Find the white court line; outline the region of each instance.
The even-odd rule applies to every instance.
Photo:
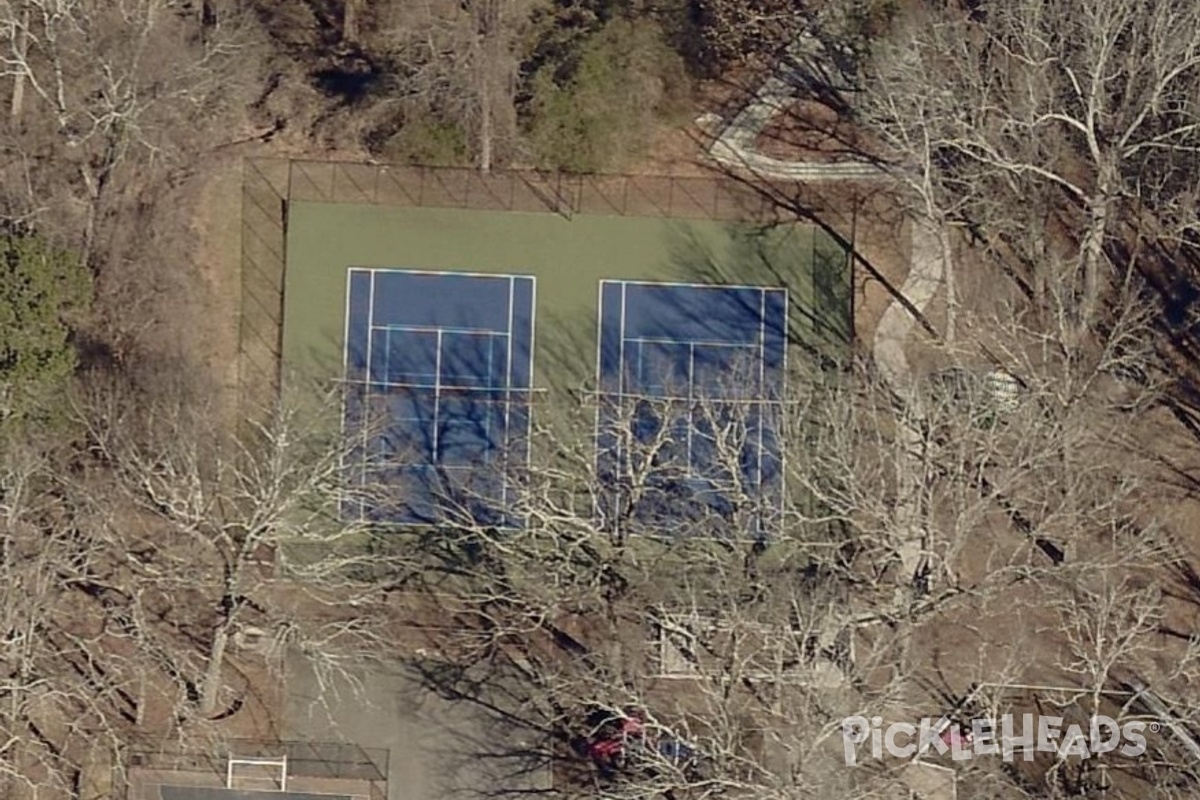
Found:
[[[384,377],[390,377],[391,330],[385,328]],[[380,436],[376,437],[376,445],[377,453],[380,463],[387,463],[388,459],[385,459],[387,434],[383,432]],[[392,412],[391,403],[387,402],[387,413],[391,420],[395,420],[395,416]],[[372,384],[368,384],[368,391],[369,391]]]
[[[779,407],[781,411],[785,408],[787,389],[787,365],[789,346],[788,337],[789,331],[790,293],[786,287],[781,290],[783,298],[783,326],[780,332],[783,362],[780,369],[779,382]],[[777,525],[782,532],[783,519],[786,509],[786,478],[787,474],[786,463],[786,448],[782,446],[783,436],[781,431],[775,430],[775,438],[778,445],[779,477],[779,515]],[[779,419],[779,425],[783,424],[785,420]]]
[[[506,339],[508,335],[500,332],[482,331],[465,331],[461,329],[443,328],[424,328],[414,331],[413,327],[396,324],[371,327],[370,331],[384,331],[388,334],[389,351],[389,360],[384,380],[368,380],[369,385],[397,386],[416,385],[403,381],[393,381],[385,379],[391,375],[390,368],[390,337],[393,332],[415,332],[425,334],[465,336],[487,337],[489,342],[489,361],[491,357],[491,344],[497,339]],[[404,374],[417,375],[428,375],[433,376],[434,373],[418,373],[414,372]],[[449,384],[453,388],[468,388]]]
[[[624,354],[626,336],[627,316],[627,283],[616,282],[620,287],[619,343],[618,352],[618,393],[623,395],[626,388],[626,370]],[[623,444],[623,437],[619,436],[617,440],[617,475],[621,476],[624,472],[625,448]],[[620,488],[621,482],[618,478],[615,498],[616,508],[620,510],[622,497]]]
[[[528,277],[530,286],[529,359],[526,390],[530,393],[526,396],[531,398],[534,387],[534,371],[536,340],[537,302],[537,282],[535,277]],[[532,443],[533,409],[532,402],[527,398],[526,403],[526,436],[525,440],[526,458],[526,474],[532,471]],[[512,356],[510,339],[510,361]]]
[[[496,331],[483,328],[467,328],[448,326],[409,325],[401,323],[387,323],[389,324],[371,326],[371,330],[392,330],[407,331],[419,333],[435,333],[442,332],[460,335],[506,337],[510,335],[506,332]]]
[[[744,342],[724,340],[690,339],[677,339],[669,337],[638,336],[636,337],[627,337],[624,341],[643,343],[685,345],[691,347],[697,346],[756,349],[756,342]]]
[[[633,342],[637,343],[636,352],[636,368],[631,379],[636,385],[641,386],[645,385],[643,379],[645,350],[637,340],[623,339],[623,346]]]
[[[602,344],[605,327],[604,289],[606,284],[621,286],[621,335],[619,341],[619,389],[616,399],[650,399],[688,401],[686,458],[688,476],[697,477],[692,468],[695,420],[692,408],[695,398],[695,351],[698,346],[754,350],[758,358],[760,384],[757,398],[748,402],[759,407],[757,454],[758,470],[755,488],[761,496],[768,490],[763,474],[766,425],[765,409],[780,402],[768,399],[766,366],[767,330],[776,328],[775,319],[767,319],[767,296],[782,297],[783,328],[779,333],[783,349],[781,371],[786,375],[788,290],[783,287],[741,286],[612,280],[601,281],[599,306],[600,312],[597,323],[597,380],[601,383]],[[757,343],[720,340],[675,339],[668,337],[626,337],[628,288],[631,284],[688,288],[754,290],[759,295],[759,317]],[[627,391],[625,353],[628,342],[638,344],[639,368],[643,354],[641,345],[647,343],[687,345],[689,349],[689,376],[687,396],[659,394],[643,394]],[[785,488],[783,481],[785,469],[784,453],[778,453],[780,472],[779,501],[781,517],[784,508]],[[777,525],[767,526],[761,516],[758,521],[759,530],[770,534]],[[600,412],[598,408],[596,442],[598,452]],[[641,368],[636,375],[640,385]],[[617,489],[617,504],[621,494]],[[624,466],[619,459],[618,468]],[[599,392],[611,397],[611,393]]]
[[[604,293],[605,281],[599,281],[598,286],[596,332],[596,391],[598,396],[603,397],[602,355],[603,345]],[[593,445],[594,461],[598,474],[600,465],[600,444],[599,440],[603,402],[602,399],[596,406]],[[600,517],[600,511],[595,505],[601,502],[598,498],[593,501],[593,518]]]
[[[348,472],[346,462],[348,454],[345,448],[348,441],[346,426],[346,418],[348,407],[346,388],[349,383],[348,369],[349,363],[349,350],[350,342],[349,338],[351,318],[351,299],[354,273],[359,270],[352,268],[347,270],[345,282],[346,291],[344,321],[343,350],[343,389],[340,402],[341,410],[339,448],[342,448],[339,460],[339,474],[343,476]],[[361,497],[358,504],[360,509],[359,514],[361,519]],[[368,324],[368,339],[370,333]]]
[[[686,472],[691,478],[692,468],[692,458],[693,436],[695,425],[693,408],[694,404],[695,376],[695,344],[691,343],[688,348],[689,355],[688,374],[688,394],[686,448],[687,467]]]
[[[532,339],[536,313],[535,300],[536,280],[533,276],[508,274],[372,268],[355,269],[372,275],[371,317],[368,322],[368,339],[374,330],[386,330],[389,342],[393,331],[435,334],[436,340],[434,386],[383,381],[372,381],[370,373],[370,354],[368,354],[367,395],[372,386],[433,390],[434,402],[432,441],[432,466],[437,465],[439,441],[438,437],[443,389],[442,372],[445,344],[445,334],[488,337],[489,361],[494,359],[494,342],[497,337],[508,340],[506,372],[508,381],[505,387],[452,387],[462,392],[504,392],[506,434],[511,419],[512,365],[513,352],[512,343],[516,281],[527,282],[530,288],[530,376],[531,381],[534,355]],[[374,324],[374,277],[376,273],[415,276],[425,275],[454,277],[483,278],[491,280],[507,280],[509,285],[508,330],[503,332],[481,328],[446,327],[396,324],[378,325]],[[501,502],[506,505],[509,483],[507,476],[503,485]],[[532,451],[527,447],[526,467],[531,467]],[[532,413],[527,418],[527,437],[531,435]],[[490,416],[487,422],[490,442]],[[492,366],[489,366],[489,382],[491,377]],[[507,452],[508,440],[504,444]],[[388,368],[390,373],[390,352]]]
[[[502,479],[501,492],[501,506],[507,509],[508,495],[508,471],[509,467],[508,454],[509,434],[511,411],[510,395],[506,393],[503,414],[503,426],[504,449],[501,454],[501,459],[505,469],[505,474]],[[505,385],[511,390],[512,384],[512,364],[513,358],[512,337],[514,318],[515,278],[509,278],[507,333],[508,337],[508,345],[506,357],[506,378]],[[492,357],[491,342],[489,342],[488,377],[489,384],[492,378]],[[490,441],[490,417],[486,430]]]
[[[535,276],[500,272],[492,273],[473,271],[443,270],[434,270],[399,267],[353,267],[352,269],[365,271],[373,273],[385,273],[461,277],[495,279],[500,280],[514,278],[531,278]]]
[[[691,406],[695,398],[695,349],[699,346],[741,349],[755,348],[759,360],[760,384],[757,400],[747,401],[760,407],[758,426],[758,469],[757,488],[760,494],[768,490],[763,478],[763,465],[767,419],[762,411],[781,402],[768,399],[765,358],[768,327],[775,328],[774,321],[766,318],[767,295],[782,296],[784,317],[782,331],[783,361],[782,370],[786,375],[788,289],[784,287],[709,284],[651,281],[601,280],[598,293],[597,343],[596,370],[599,394],[621,401],[630,399],[673,400],[689,402],[686,456],[689,476],[693,473],[691,468],[695,420]],[[719,340],[675,339],[668,337],[630,337],[625,334],[628,323],[628,288],[632,285],[684,288],[756,291],[759,296],[759,327],[757,344]],[[687,396],[630,392],[627,382],[634,376],[628,376],[625,356],[627,343],[650,343],[684,345],[689,346],[689,379]],[[618,353],[618,391],[615,396],[602,390],[603,343],[605,328],[605,287],[609,285],[621,287],[620,330]],[[780,470],[780,513],[784,507],[783,473],[786,468],[782,450],[779,454]],[[598,458],[602,407],[597,407],[594,443]],[[618,473],[624,468],[624,453],[618,442],[617,463]],[[615,501],[619,508],[621,493],[618,487],[615,491]],[[639,367],[644,354],[638,346]],[[641,369],[636,373],[640,383]]]
[[[496,393],[508,393],[525,392],[520,389],[511,389],[500,386],[482,386],[470,385],[458,386],[442,383],[441,387],[445,394]],[[426,390],[435,388],[436,383],[385,382],[375,381],[369,385],[373,387],[379,387],[383,390],[391,389]]]
[[[371,272],[369,281],[368,328],[365,361],[365,367],[367,382],[363,395],[363,404],[365,408],[370,408],[371,351],[372,347],[372,329],[374,318],[375,279],[374,272]],[[362,435],[362,449],[361,484],[365,491],[367,485],[367,467],[369,448],[369,422],[364,421]],[[360,506],[360,522],[366,514],[366,502]]]
[[[437,337],[437,348],[435,362],[434,411],[433,416],[432,447],[431,459],[435,465],[438,460],[438,436],[440,405],[442,347],[443,341],[442,334],[439,330]]]
[[[649,400],[664,400],[683,401],[689,399],[684,395],[673,395],[651,394],[635,392],[617,393],[601,393],[606,397],[620,399]],[[782,406],[782,402],[755,398],[751,399],[722,398],[714,401],[726,405],[743,405]]]
[[[765,365],[766,343],[766,304],[767,294],[764,290],[760,297],[759,367],[759,397],[766,396],[766,374]],[[765,417],[764,410],[760,407],[758,417],[757,487],[760,497],[764,490],[762,469],[763,465],[763,445]]]
[[[781,289],[786,291],[786,287],[779,286],[739,284],[724,284],[685,282],[642,280],[605,279],[600,282],[626,286],[639,286],[672,287],[702,289],[741,290],[768,291]]]

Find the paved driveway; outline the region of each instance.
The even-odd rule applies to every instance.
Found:
[[[450,702],[426,690],[398,664],[394,669],[360,669],[354,681],[341,680],[323,687],[302,655],[294,654],[287,659],[287,700],[282,737],[315,741],[349,741],[361,746],[389,750],[388,800],[480,800],[529,789],[543,779],[519,774],[511,760],[494,758],[498,743],[511,748],[514,740],[502,733],[497,722],[478,707],[462,701]]]

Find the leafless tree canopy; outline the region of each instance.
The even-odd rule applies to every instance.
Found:
[[[904,403],[868,372],[851,369],[838,376],[793,375],[775,411],[783,448],[785,497],[764,538],[746,534],[765,518],[759,490],[742,482],[741,432],[759,409],[750,404],[701,403],[714,421],[715,477],[667,527],[638,513],[638,503],[669,503],[677,430],[666,424],[627,440],[618,525],[592,512],[604,503],[611,475],[595,471],[591,441],[571,437],[593,411],[585,405],[578,421],[545,425],[536,435],[557,460],[537,463],[519,495],[525,527],[502,531],[469,526],[395,544],[409,561],[404,589],[430,601],[454,622],[440,649],[419,666],[430,686],[501,711],[508,742],[522,730],[520,751],[497,745],[490,755],[549,769],[556,794],[585,797],[597,789],[625,797],[737,794],[780,797],[893,797],[914,779],[899,762],[846,770],[840,721],[851,714],[902,722],[947,714],[966,719],[1038,712],[1080,721],[1101,713],[1126,722],[1148,713],[1127,688],[1135,681],[1160,687],[1181,714],[1189,714],[1196,653],[1192,640],[1167,640],[1172,566],[1183,557],[1170,529],[1145,508],[1145,497],[1160,493],[1152,454],[1136,443],[1158,388],[1121,379],[1153,358],[1145,307],[1133,301],[1114,319],[1105,348],[1067,351],[1074,328],[1046,332],[1033,316],[1001,307],[975,316],[975,331],[1020,385],[959,350],[944,355],[958,366],[929,373]],[[1110,796],[1177,796],[1189,782],[1186,750],[1159,740],[1150,764],[1118,759],[1078,762],[1064,757],[1017,770],[1000,759],[973,763],[966,778],[981,797],[1055,796],[1054,791],[1111,791]],[[625,730],[619,763],[609,763],[602,746]],[[661,400],[652,411],[666,419],[680,410]],[[1050,687],[1032,696],[1024,687]]]
[[[148,0],[0,0],[2,234],[76,255],[94,284],[95,314],[54,327],[82,368],[45,386],[58,412],[37,423],[0,423],[0,796],[72,797],[121,766],[123,745],[144,733],[206,747],[242,709],[268,705],[287,651],[306,654],[324,688],[365,661],[404,661],[432,690],[488,710],[497,726],[481,754],[545,778],[555,797],[684,798],[897,798],[916,785],[922,760],[957,770],[960,797],[1190,798],[1197,790],[1198,577],[1190,537],[1196,490],[1196,250],[1200,5],[1180,0],[1009,0],[1005,2],[535,2],[531,0],[284,2]],[[449,525],[399,528],[346,508],[385,508],[404,500],[388,482],[346,482],[345,463],[365,457],[342,433],[343,399],[335,388],[295,405],[275,399],[237,417],[186,341],[204,308],[175,309],[163,296],[225,287],[196,245],[196,182],[228,152],[333,148],[488,169],[526,164],[594,169],[639,152],[686,76],[781,63],[786,78],[814,51],[829,67],[800,88],[852,121],[887,179],[873,184],[904,212],[945,268],[943,300],[927,338],[911,337],[912,379],[900,388],[864,353],[837,365],[794,367],[781,394],[748,397],[733,368],[720,392],[684,400],[576,395],[574,404],[536,407],[530,465],[499,465],[518,526],[480,524],[473,488],[441,483]],[[1047,755],[956,764],[932,755],[846,768],[842,719],[998,718],[1021,713],[1171,722],[1144,757]],[[703,469],[681,459],[681,450],[704,453]],[[601,440],[623,455],[598,459]]]
[[[1189,238],[1195,206],[1196,90],[1200,75],[1200,16],[1191,4],[1179,3],[1144,4],[1117,0],[1096,4],[988,3],[972,14],[948,4],[902,18],[893,34],[875,45],[864,75],[860,108],[865,125],[879,137],[880,149],[920,200],[921,214],[969,227],[1017,264],[1037,304],[1091,319],[1149,246],[1173,247]],[[1132,245],[1134,253],[1115,253]]]

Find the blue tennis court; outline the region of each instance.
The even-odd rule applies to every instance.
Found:
[[[355,268],[348,272],[345,354],[346,401],[345,422],[347,434],[361,441],[347,466],[353,483],[368,491],[347,512],[364,518],[401,524],[421,524],[452,521],[509,527],[520,524],[513,511],[514,487],[528,466],[535,288],[533,277]]]
[[[631,517],[645,523],[677,526],[680,521],[702,517],[727,518],[749,500],[755,504],[754,528],[770,527],[782,502],[781,452],[776,434],[786,361],[787,290],[772,288],[605,281],[601,283],[598,343],[598,382],[601,401],[597,417],[597,467],[603,483],[602,514],[610,521]]]

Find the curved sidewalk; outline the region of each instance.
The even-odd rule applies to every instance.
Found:
[[[762,178],[811,182],[855,180],[882,180],[887,176],[879,167],[868,162],[838,162],[830,163],[785,161],[761,154],[756,148],[757,140],[772,118],[783,111],[797,99],[793,84],[778,74],[766,79],[749,103],[725,126],[709,150],[709,155],[724,167],[745,170]],[[902,302],[894,298],[884,311],[873,338],[874,361],[882,378],[893,392],[904,401],[912,400],[913,375],[904,347],[917,319]],[[942,286],[946,270],[936,228],[930,221],[916,220],[912,223],[910,266],[908,274],[898,291],[920,313],[924,313]],[[923,544],[924,534],[916,501],[917,492],[911,486],[908,491],[901,491],[895,510],[899,557],[907,574],[916,575],[921,568],[926,555]],[[914,425],[901,426],[904,436],[916,440],[920,436]],[[905,402],[910,413],[918,413],[916,403]]]

